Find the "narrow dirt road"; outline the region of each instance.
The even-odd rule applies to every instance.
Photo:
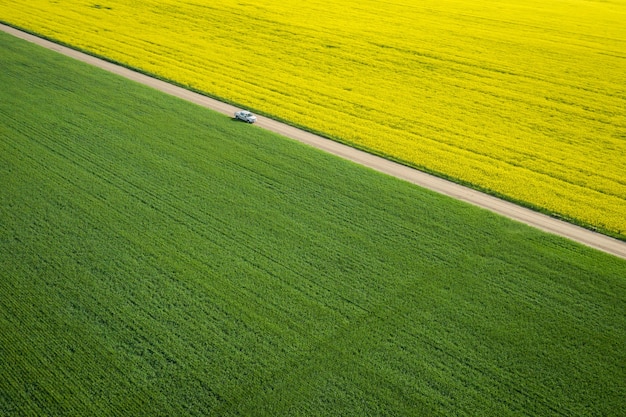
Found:
[[[258,117],[257,125],[261,127],[343,158],[445,195],[464,201],[537,228],[547,232],[565,237],[591,247],[626,259],[626,243],[550,217],[514,204],[402,165],[367,153],[265,117]],[[180,98],[231,116],[238,108],[111,63],[37,37],[5,25],[0,24],[0,29],[12,35],[106,70]]]

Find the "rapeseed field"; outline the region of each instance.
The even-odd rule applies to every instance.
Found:
[[[275,117],[408,164],[465,183],[615,235],[626,236],[626,27],[626,2],[539,1],[393,0],[387,2],[346,0],[339,5],[329,0],[236,2],[224,0],[165,0],[153,1],[105,0],[31,1],[3,0],[0,4],[0,20]]]

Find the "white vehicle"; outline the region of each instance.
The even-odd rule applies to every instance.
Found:
[[[254,123],[257,119],[255,115],[248,111],[243,110],[235,113],[235,119],[241,120],[246,122],[249,123]]]

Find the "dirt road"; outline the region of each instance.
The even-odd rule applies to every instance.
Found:
[[[257,121],[258,126],[310,145],[332,154],[451,197],[464,201],[537,228],[547,232],[565,237],[583,244],[626,259],[626,243],[553,218],[488,195],[399,164],[338,143],[265,117],[259,117]],[[0,24],[0,29],[15,36],[119,75],[162,91],[169,94],[231,116],[238,108],[122,67]]]

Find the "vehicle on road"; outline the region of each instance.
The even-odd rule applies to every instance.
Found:
[[[245,110],[240,110],[242,111],[237,111],[235,114],[235,119],[241,120],[246,122],[249,123],[254,123],[257,119],[255,115],[250,112]]]

